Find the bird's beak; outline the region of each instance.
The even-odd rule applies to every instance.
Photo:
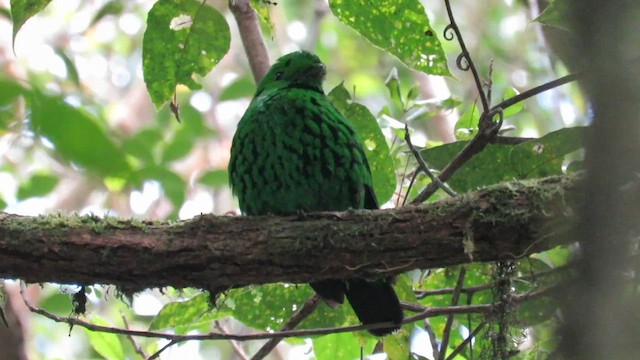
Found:
[[[317,77],[322,80],[325,77],[326,73],[326,68],[324,64],[320,63],[321,64],[316,64],[312,67],[310,71],[310,75]]]

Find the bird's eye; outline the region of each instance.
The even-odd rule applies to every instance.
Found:
[[[276,81],[281,80],[284,74],[282,71],[280,71],[276,73],[275,78]]]

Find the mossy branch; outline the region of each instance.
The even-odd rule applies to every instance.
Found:
[[[203,215],[184,222],[156,222],[69,215],[55,215],[28,217],[0,213],[0,278],[19,278],[29,282],[49,282],[83,284],[113,284],[128,292],[162,286],[189,287],[217,290],[254,284],[281,282],[302,283],[326,278],[373,277],[390,275],[413,269],[441,267],[471,262],[516,259],[571,241],[569,234],[574,212],[570,200],[577,191],[578,176],[568,175],[525,181],[509,182],[424,206],[388,210],[315,213],[285,217],[266,216],[252,217]]]

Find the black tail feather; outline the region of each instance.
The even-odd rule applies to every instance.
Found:
[[[389,282],[384,280],[369,281],[364,279],[351,279],[346,282],[345,290],[345,294],[354,311],[364,325],[377,323],[390,322],[398,325],[393,326],[369,330],[373,335],[380,336],[386,335],[400,328],[403,318],[403,314],[399,300],[393,288]]]
[[[315,282],[309,284],[319,296],[325,300],[330,306],[335,307],[339,304],[344,303],[345,283],[341,280],[337,280],[330,279],[326,280]]]

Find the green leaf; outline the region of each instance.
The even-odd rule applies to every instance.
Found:
[[[400,84],[398,76],[397,69],[394,67],[389,74],[385,82],[385,85],[389,91],[391,109],[390,110],[393,117],[400,118],[404,112],[405,105],[404,104],[401,93]]]
[[[177,302],[173,302],[166,304],[152,321],[148,330],[153,330],[174,329],[179,335],[195,329],[205,331],[209,329],[213,320],[226,316],[228,316],[228,312],[221,308],[213,308],[210,302],[208,293],[202,293],[186,301]]]
[[[454,128],[456,138],[459,140],[469,140],[474,137],[478,130],[478,126],[481,113],[481,111],[474,102],[460,117]]]
[[[22,95],[27,91],[21,86],[12,80],[0,76],[0,132],[8,128],[10,124],[16,120],[15,98]]]
[[[14,47],[16,35],[20,29],[28,19],[44,9],[52,0],[11,0],[10,2],[13,25],[12,47]]]
[[[330,6],[333,14],[343,23],[354,29],[373,44],[394,55],[409,67],[429,74],[440,75],[450,75],[444,52],[435,30],[431,27],[423,6],[419,0],[401,0],[380,2],[376,1],[356,0],[330,0]]]
[[[171,124],[174,126],[179,126],[173,137],[162,151],[160,164],[165,164],[182,158],[190,154],[193,147],[199,138],[210,136],[214,133],[204,122],[202,114],[191,106],[184,106],[181,111],[181,115],[183,120],[183,124]]]
[[[90,26],[94,25],[99,21],[108,15],[119,15],[123,12],[124,8],[124,2],[121,0],[113,0],[104,4],[98,11],[91,21]]]
[[[317,360],[342,360],[340,359],[349,360],[358,359],[361,352],[361,347],[365,348],[362,350],[365,354],[369,354],[372,352],[376,342],[368,338],[365,344],[361,344],[359,340],[362,339],[355,336],[354,333],[348,332],[346,333],[337,333],[313,338],[313,346],[315,355]]]
[[[260,19],[264,25],[265,35],[271,37],[274,29],[274,25],[271,20],[270,13],[270,6],[275,5],[275,3],[270,1],[260,0],[251,0],[251,5],[258,15]]]
[[[161,164],[166,164],[173,161],[180,159],[188,155],[193,147],[194,143],[194,139],[191,137],[187,131],[177,131],[173,139],[164,150],[162,154],[161,160]]]
[[[113,359],[117,360],[125,358],[121,342],[117,335],[111,333],[92,331],[84,328],[93,349],[106,359]],[[107,322],[96,315],[91,321],[94,325],[110,326]]]
[[[200,183],[214,188],[225,186],[228,184],[229,176],[227,169],[216,169],[218,170],[213,170],[205,173],[199,180]]]
[[[405,331],[401,331],[397,334],[390,336],[385,337],[385,342],[384,340],[383,347],[384,351],[387,355],[389,360],[402,360],[411,359],[410,355],[410,343],[409,334]]]
[[[219,101],[223,101],[232,100],[244,97],[251,97],[255,93],[256,87],[255,83],[252,77],[244,76],[237,79],[230,84],[222,90],[219,96]]]
[[[537,18],[532,21],[535,21],[547,25],[570,31],[572,30],[571,17],[567,15],[569,14],[569,10],[570,2],[565,0],[554,0],[549,4]]]
[[[159,128],[151,128],[142,130],[135,134],[130,138],[125,140],[123,143],[123,149],[126,153],[139,159],[148,164],[155,164],[154,155],[154,150],[162,139],[163,135]]]
[[[44,174],[36,174],[27,180],[21,183],[17,191],[17,199],[20,200],[26,199],[32,197],[44,196],[50,193],[57,185],[59,181],[59,178],[55,176]]]
[[[69,161],[104,176],[125,177],[131,172],[130,166],[125,157],[125,153],[113,143],[95,117],[84,110],[75,108],[66,103],[62,99],[34,93],[32,104],[32,130],[37,134],[46,138],[54,145],[57,152]]]
[[[517,179],[536,178],[562,174],[562,165],[564,156],[582,147],[582,139],[586,131],[586,127],[575,127],[562,129],[548,134],[539,139],[528,141],[515,146],[511,145],[488,145],[483,151],[472,158],[459,170],[452,177],[447,183],[455,190],[459,192],[473,191],[478,188],[506,181]],[[443,169],[449,162],[468,142],[462,141],[428,149],[421,152],[422,157],[432,168]]]
[[[510,155],[510,160],[512,167],[516,173],[521,178],[543,177],[562,173],[561,165],[562,166],[565,155],[577,150],[581,148],[586,129],[585,127],[574,127],[559,130],[548,134],[539,139],[525,142],[514,147]]]
[[[253,328],[263,330],[277,330],[299,309],[303,306],[304,302],[314,294],[313,290],[307,285],[279,284],[252,286],[230,290],[221,305],[228,308],[234,318]],[[297,327],[298,329],[321,328],[339,326],[359,323],[349,304],[342,305],[335,309],[327,306],[323,301],[318,308]]]
[[[507,119],[507,118],[511,117],[520,112],[524,109],[524,102],[521,101],[503,110],[503,119]],[[503,96],[503,100],[509,99],[514,97],[520,93],[514,88],[508,88]]]
[[[351,97],[342,82],[332,90],[328,95],[329,99],[336,107],[349,121],[356,131],[362,143],[371,169],[376,196],[380,204],[385,203],[393,194],[395,190],[397,181],[393,162],[386,139],[379,126],[376,119],[366,107],[360,104],[351,101]]]
[[[307,299],[313,294],[307,286],[299,286],[287,284],[268,284],[261,286],[251,286],[229,291],[223,305],[231,310],[234,318],[253,328],[263,330],[277,330],[295,313],[295,309],[299,309]]]
[[[15,81],[11,79],[5,78],[4,76],[0,76],[0,107],[10,104],[17,96],[23,95],[27,91],[20,84]]]
[[[0,196],[0,209],[5,209],[7,205],[6,201],[3,199],[1,195]]]
[[[80,83],[79,75],[76,67],[72,59],[68,56],[63,48],[56,46],[54,49],[55,53],[63,60],[67,73],[67,79],[71,81],[75,85],[79,87]]]
[[[184,201],[186,186],[185,181],[180,176],[164,167],[158,166],[150,166],[144,168],[139,171],[139,177],[142,179],[151,179],[159,181],[161,183],[164,193],[178,211]]]
[[[193,0],[166,0],[157,2],[148,14],[147,25],[143,41],[143,72],[148,91],[155,106],[159,108],[173,97],[177,84],[183,84],[193,90],[202,88],[192,77],[196,74],[204,76],[213,68],[229,50],[230,42],[230,34],[229,27],[223,15],[213,8],[203,3]]]

